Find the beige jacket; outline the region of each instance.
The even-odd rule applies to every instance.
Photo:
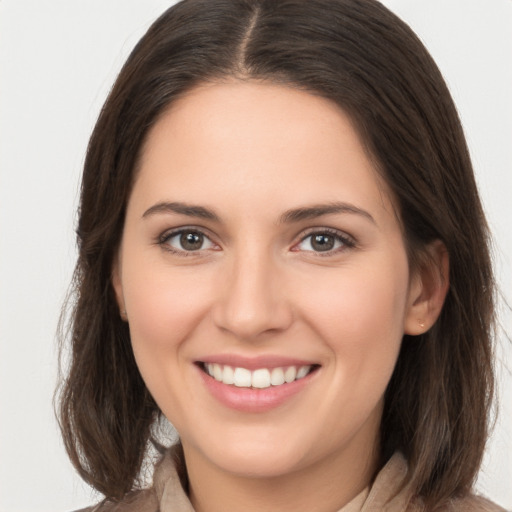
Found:
[[[76,512],[195,512],[182,486],[173,461],[172,452],[168,451],[161,462],[157,465],[154,476],[154,484],[152,488],[136,494],[133,499],[128,502],[116,503],[105,503]],[[406,488],[393,497],[407,471],[407,465],[402,455],[397,452],[378,474],[370,490],[357,497],[338,512],[426,512],[423,506],[413,499],[410,491]],[[475,496],[470,496],[462,499],[454,500],[441,510],[435,512],[506,512],[505,510],[483,498]]]

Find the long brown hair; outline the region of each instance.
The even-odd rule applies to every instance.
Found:
[[[382,460],[400,449],[409,461],[408,483],[430,508],[471,489],[482,459],[493,392],[492,341],[494,314],[494,284],[488,246],[488,233],[461,124],[448,90],[432,58],[410,28],[375,0],[186,0],[170,8],[154,23],[130,55],[106,102],[91,137],[84,167],[77,233],[79,252],[74,278],[73,308],[70,319],[71,359],[69,371],[60,393],[60,422],[67,451],[82,477],[109,498],[120,499],[135,488],[153,424],[160,413],[138,371],[132,354],[128,326],[121,320],[111,284],[112,263],[120,242],[126,209],[141,147],[150,128],[173,101],[200,83],[226,78],[257,79],[300,88],[334,101],[350,115],[373,161],[394,194],[412,264],[419,264],[423,249],[434,240],[442,241],[450,254],[450,287],[442,313],[430,332],[412,339],[405,335],[395,371],[387,390],[381,430]]]

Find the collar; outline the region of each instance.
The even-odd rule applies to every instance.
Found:
[[[361,494],[337,512],[395,512],[408,510],[411,499],[411,493],[407,487],[400,489],[401,485],[407,473],[407,464],[401,453],[396,452],[378,474],[370,490],[362,491],[368,495],[361,506]],[[179,474],[180,466],[183,472],[181,446],[175,445],[166,451],[162,459],[157,465],[154,475],[154,490],[159,506],[160,512],[195,512],[183,487]]]

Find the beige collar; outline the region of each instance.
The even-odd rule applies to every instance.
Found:
[[[341,509],[337,512],[361,512],[363,506],[368,496],[370,489],[371,488],[367,487],[352,500],[346,505]]]
[[[375,512],[406,511],[410,500],[410,494],[406,488],[394,497],[393,495],[407,473],[407,465],[401,453],[396,453],[379,473],[370,489],[366,489],[338,512]],[[176,453],[172,449],[167,451],[163,459],[157,466],[154,477],[154,488],[159,506],[160,512],[195,512],[181,484],[175,465]]]
[[[96,506],[81,510],[86,512],[195,512],[181,483],[177,468],[182,464],[182,456],[179,448],[173,447],[167,451],[155,468],[154,479],[154,484],[151,488],[133,493],[121,502],[104,501]],[[379,473],[370,489],[366,489],[337,512],[426,512],[420,500],[413,499],[413,494],[409,487],[401,485],[407,473],[407,465],[403,456],[399,453],[395,453]],[[445,512],[506,512],[504,509],[482,497],[469,494],[457,499],[449,500],[441,510]]]

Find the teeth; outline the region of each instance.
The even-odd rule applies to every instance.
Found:
[[[222,367],[218,364],[214,364],[213,367],[213,374],[214,378],[218,381],[222,381],[223,379],[223,371]]]
[[[228,366],[224,366],[222,382],[226,384],[234,384],[234,371],[232,367]]]
[[[236,368],[234,371],[234,385],[238,387],[251,387],[251,371],[244,368]]]
[[[234,368],[227,365],[222,365],[215,363],[208,363],[203,366],[207,373],[216,380],[225,384],[232,385],[239,387],[251,387],[261,389],[267,388],[271,386],[277,386],[295,381],[303,378],[310,373],[313,366],[309,365],[298,367],[293,366],[287,367],[280,367],[270,370],[266,368],[257,369],[252,372],[247,369],[239,367]]]
[[[282,368],[274,368],[272,371],[270,379],[272,385],[275,386],[279,385],[284,384],[285,381],[284,372]]]
[[[302,378],[306,376],[308,373],[310,369],[310,367],[306,366],[301,366],[297,372],[296,378],[297,380]]]
[[[294,381],[297,375],[297,371],[295,367],[291,366],[293,367],[288,367],[284,373],[284,376],[286,383],[289,383]]]
[[[265,369],[256,369],[252,374],[252,378],[251,382],[253,387],[258,388],[267,388],[271,386],[270,374],[269,370]]]

